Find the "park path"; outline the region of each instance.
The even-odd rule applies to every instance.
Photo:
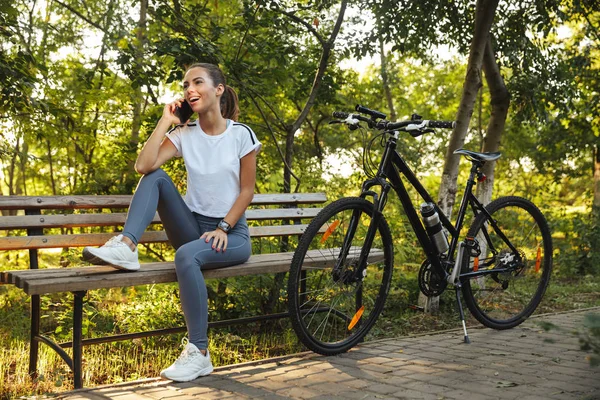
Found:
[[[470,399],[517,399],[521,400],[548,399],[600,399],[600,367],[589,367],[588,354],[580,350],[578,338],[573,332],[580,328],[586,312],[600,313],[600,307],[595,309],[537,316],[514,329],[502,331],[480,328],[470,328],[471,345],[462,344],[462,331],[457,330],[417,336],[386,339],[365,343],[343,355],[327,357],[308,352],[280,358],[216,368],[214,374],[186,383],[176,383],[152,379],[65,393],[58,398],[72,400],[126,400],[249,399]],[[541,323],[553,323],[558,329],[544,330]]]

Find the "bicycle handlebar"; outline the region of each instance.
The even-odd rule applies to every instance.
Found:
[[[334,111],[332,115],[333,115],[334,118],[345,119],[350,115],[349,113],[340,111]]]
[[[433,120],[429,120],[428,127],[433,128],[437,128],[452,129],[456,126],[456,122],[454,121],[449,121]]]
[[[358,112],[371,116],[371,118],[367,118],[359,114],[351,114],[346,112],[338,111],[333,111],[333,117],[343,120],[338,122],[343,122],[351,126],[358,127],[358,122],[361,121],[368,123],[369,127],[387,131],[398,130],[407,131],[414,137],[419,136],[430,131],[431,128],[437,128],[450,129],[455,127],[455,121],[427,120],[417,119],[395,122],[385,121],[386,115],[378,111],[369,109],[358,104],[355,108]]]
[[[369,115],[375,119],[377,118],[381,119],[385,119],[387,115],[378,111],[367,108],[358,104],[355,106],[355,110],[358,112]]]
[[[410,120],[408,121],[402,121],[394,123],[393,122],[389,122],[385,125],[385,129],[390,130],[398,129],[403,128],[408,131],[427,128],[443,128],[450,129],[455,127],[455,121],[428,120]]]

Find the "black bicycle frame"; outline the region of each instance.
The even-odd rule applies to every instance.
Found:
[[[433,203],[443,226],[449,233],[451,237],[450,247],[448,251],[448,259],[444,262],[453,265],[455,251],[458,245],[459,235],[463,224],[467,206],[470,205],[475,213],[484,212],[492,219],[483,206],[473,194],[472,189],[475,184],[475,177],[481,165],[474,161],[457,217],[456,223],[454,226],[429,194],[404,160],[396,151],[398,132],[386,132],[391,134],[386,143],[386,147],[375,178],[366,180],[363,184],[360,197],[373,196],[375,210],[358,265],[365,266],[371,244],[381,217],[389,189],[393,188],[397,194],[405,211],[411,225],[430,263],[441,278],[447,278],[448,270],[442,265],[442,261],[438,255],[436,249],[431,241],[413,204],[401,177],[402,174],[425,202]],[[374,186],[382,186],[380,195],[370,190]]]

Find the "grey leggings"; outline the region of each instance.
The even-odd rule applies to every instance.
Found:
[[[142,234],[158,211],[169,240],[176,250],[175,261],[177,277],[179,283],[181,303],[187,325],[189,341],[201,349],[207,349],[208,304],[207,291],[201,270],[239,264],[247,261],[251,253],[250,232],[244,215],[240,219],[228,234],[228,244],[225,252],[218,252],[212,249],[212,242],[206,243],[205,239],[199,239],[204,232],[213,231],[221,218],[207,217],[190,211],[169,176],[163,170],[159,169],[141,177],[131,202],[123,233],[137,245]]]

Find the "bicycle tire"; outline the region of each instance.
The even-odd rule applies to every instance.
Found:
[[[491,273],[475,278],[461,278],[463,297],[472,315],[485,326],[500,330],[512,328],[522,323],[535,311],[542,299],[550,280],[552,268],[552,238],[547,222],[540,210],[530,201],[519,197],[512,196],[499,198],[485,207],[501,231],[518,252],[511,249],[490,224],[485,213],[478,213],[469,230],[467,236],[477,239],[481,253],[477,263],[484,266],[478,270],[506,269],[503,273]],[[469,261],[463,263],[463,271],[474,271],[475,258],[465,254]],[[490,253],[490,242],[495,246],[496,254]],[[488,232],[487,238],[483,232]]]
[[[288,304],[292,325],[300,341],[309,349],[319,354],[328,355],[343,353],[359,343],[374,325],[383,308],[391,284],[393,265],[393,243],[389,227],[383,216],[379,222],[373,243],[369,251],[368,263],[363,278],[355,282],[346,281],[351,276],[362,248],[360,244],[369,226],[374,209],[373,204],[363,198],[341,198],[325,207],[311,222],[301,237],[292,261],[288,281]],[[356,213],[359,223],[351,242],[350,251],[339,265],[341,269],[334,273],[334,265],[340,254],[340,249],[345,238],[351,217]]]

